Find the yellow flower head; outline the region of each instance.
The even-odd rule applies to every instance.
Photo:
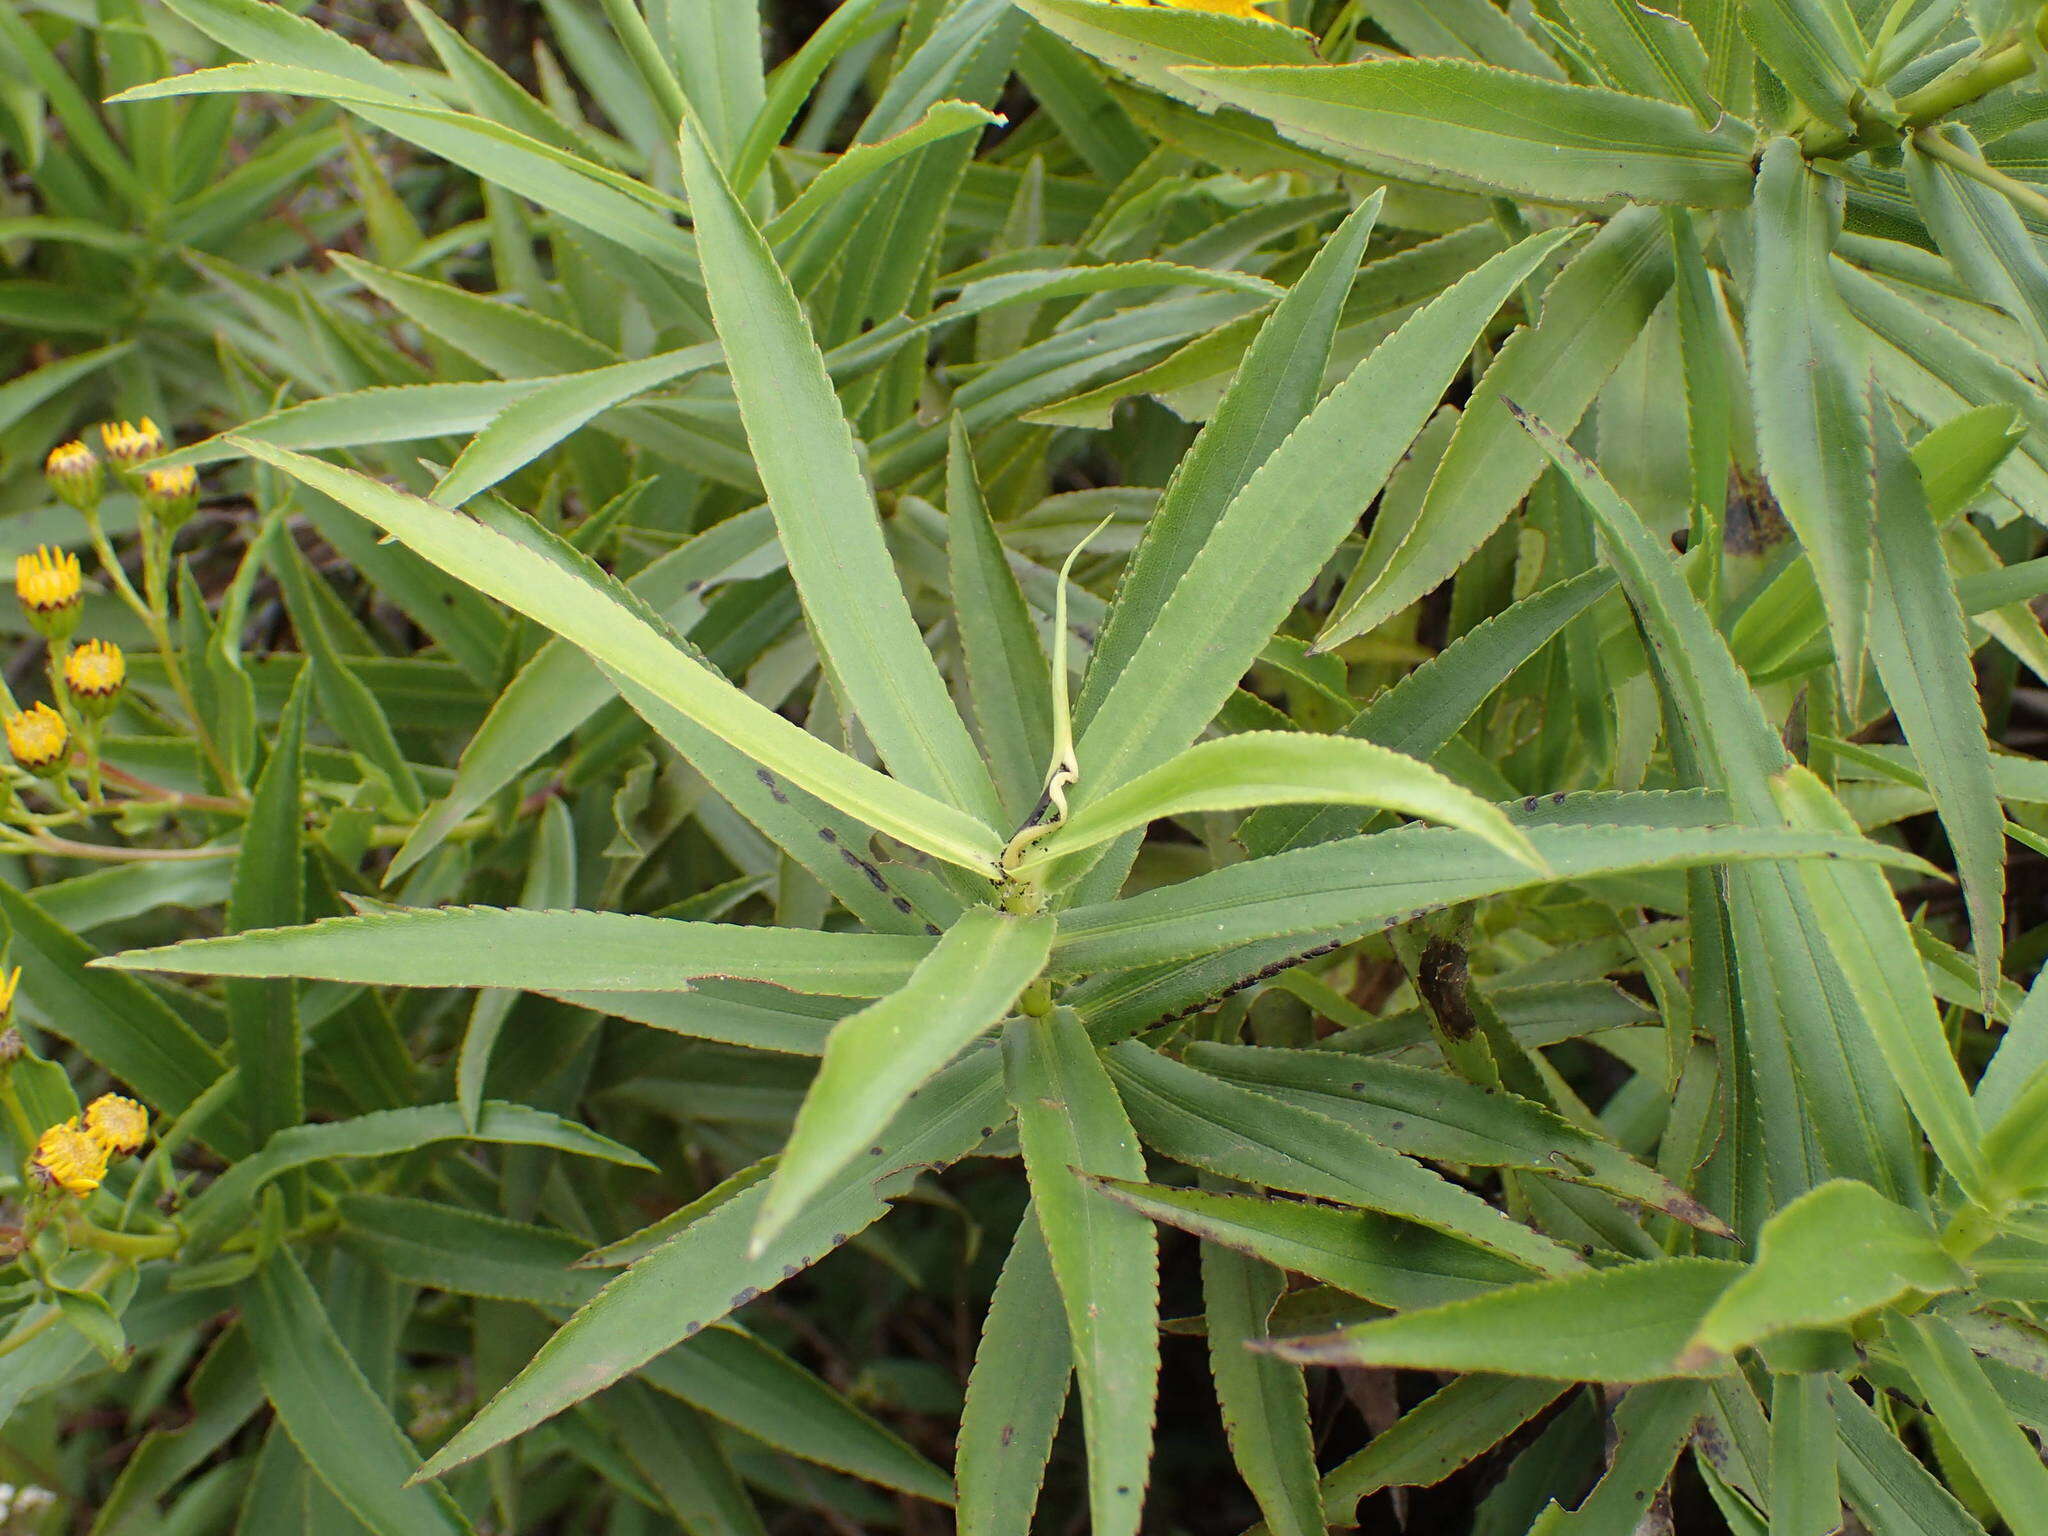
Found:
[[[1159,0],[1168,8],[1206,12],[1275,24],[1273,19],[1253,7],[1258,4],[1269,3],[1269,0]]]
[[[10,751],[18,763],[32,772],[45,773],[58,766],[64,759],[69,743],[69,730],[62,716],[47,703],[39,702],[29,709],[9,714],[4,721],[4,729]]]
[[[19,600],[31,614],[45,615],[76,606],[82,599],[82,573],[77,555],[41,546],[32,552],[19,555],[16,561],[16,587]]]
[[[165,447],[162,435],[151,418],[144,416],[138,425],[124,421],[103,423],[100,429],[102,441],[109,458],[120,468],[129,469],[162,453]]]
[[[109,710],[125,683],[125,659],[118,645],[102,639],[92,639],[78,646],[65,657],[63,675],[66,686],[81,708],[97,716]]]
[[[81,1126],[75,1117],[45,1130],[38,1141],[31,1160],[33,1175],[42,1185],[59,1187],[73,1195],[86,1195],[97,1189],[105,1174],[108,1160],[108,1147]]]
[[[94,1100],[85,1110],[84,1123],[86,1131],[103,1145],[111,1157],[118,1158],[132,1154],[141,1148],[148,1136],[148,1115],[143,1106],[133,1100],[114,1094],[105,1094]]]
[[[0,975],[0,1024],[11,1018],[14,1001],[22,975],[22,967],[16,966],[11,971]]]
[[[142,493],[144,506],[169,528],[176,529],[196,511],[198,499],[198,483],[195,471],[188,464],[144,471]]]

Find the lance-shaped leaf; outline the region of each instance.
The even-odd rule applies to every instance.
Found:
[[[1021,871],[1109,840],[1157,819],[1278,804],[1330,803],[1370,806],[1461,828],[1540,872],[1541,860],[1523,835],[1500,810],[1420,761],[1358,739],[1278,732],[1247,732],[1199,744],[1086,805],[1048,837],[1017,868]]]
[[[1321,1503],[1304,1369],[1249,1347],[1263,1341],[1274,1306],[1287,1289],[1282,1271],[1230,1248],[1205,1244],[1201,1251],[1202,1292],[1211,1371],[1230,1449],[1242,1477],[1254,1494],[1274,1536],[1325,1536],[1327,1527]]]
[[[1022,825],[1035,806],[1053,749],[1052,686],[1049,661],[1027,603],[984,500],[967,431],[956,415],[949,440],[947,480],[947,534],[948,572],[974,716],[1011,824]]]
[[[920,937],[689,922],[609,912],[548,912],[488,908],[439,908],[385,911],[129,952],[93,962],[107,968],[225,976],[289,976],[396,986],[508,987],[531,990],[624,991],[684,990],[702,976],[764,981],[802,991],[881,996],[897,987],[932,946]]]
[[[1740,22],[1760,58],[1798,102],[1829,126],[1845,132],[1851,128],[1850,103],[1861,95],[1864,45],[1848,0],[1746,0],[1738,9]]]
[[[1411,525],[1383,537],[1369,536],[1350,606],[1333,616],[1315,642],[1323,649],[1378,627],[1448,579],[1497,530],[1544,470],[1543,455],[1521,440],[1497,402],[1512,398],[1562,430],[1571,431],[1632,346],[1671,284],[1672,262],[1660,216],[1652,209],[1629,209],[1609,220],[1544,291],[1541,320],[1509,337],[1474,389]]]
[[[247,1214],[265,1184],[289,1170],[329,1161],[393,1156],[436,1144],[460,1141],[543,1147],[641,1169],[654,1166],[634,1150],[573,1122],[522,1104],[485,1101],[472,1124],[457,1104],[438,1104],[375,1112],[347,1120],[292,1126],[272,1137],[259,1152],[244,1158],[213,1182],[186,1210],[185,1225],[192,1242],[201,1249],[222,1241]]]
[[[1478,63],[1449,59],[1383,59],[1307,69],[1183,67],[1180,72],[1200,90],[1273,122],[1284,134],[1309,147],[1396,177],[1466,191],[1506,193],[1573,207],[1605,208],[1617,200],[1738,208],[1750,199],[1752,133],[1732,118],[1706,129],[1684,108],[1600,88],[1565,84]]]
[[[1076,808],[1173,755],[1208,724],[1304,590],[1372,499],[1462,364],[1466,352],[1513,290],[1571,234],[1557,230],[1523,241],[1462,279],[1383,342],[1277,447],[1236,495],[1121,672],[1114,679],[1077,744],[1081,771]]]
[[[1035,1507],[1072,1378],[1072,1352],[1060,1293],[1034,1208],[1027,1207],[991,1297],[966,1392],[956,1450],[959,1536],[1029,1536]]]
[[[691,122],[685,125],[681,152],[705,279],[744,424],[790,566],[825,664],[884,759],[902,780],[976,818],[992,821],[1001,815],[993,782],[950,698],[902,592],[854,441],[797,298]]]
[[[1166,1156],[1225,1177],[1393,1215],[1459,1239],[1544,1273],[1568,1273],[1583,1266],[1575,1252],[1523,1225],[1433,1171],[1378,1144],[1360,1130],[1293,1103],[1235,1084],[1126,1040],[1110,1050],[1110,1065],[1133,1121],[1148,1145]]]
[[[1980,1152],[1978,1114],[1958,1065],[1912,931],[1888,882],[1874,869],[1845,867],[1831,862],[1827,868],[1803,868],[1800,877],[1845,979],[1898,1087],[1944,1168],[1973,1197],[1986,1190],[1988,1166],[2006,1166]],[[1791,822],[1812,830],[1847,831],[1854,819],[1810,771],[1792,766],[1772,785]]]
[[[255,786],[227,910],[229,926],[240,929],[298,924],[304,917],[304,821],[301,764],[310,675],[303,672],[279,721],[269,758]],[[244,1109],[257,1142],[303,1118],[304,1106],[298,993],[291,981],[231,982],[225,996]]]
[[[1701,1321],[1688,1347],[1688,1361],[1705,1366],[1778,1333],[1798,1328],[1820,1328],[1844,1323],[1911,1293],[1935,1294],[1964,1286],[1969,1277],[1944,1250],[1925,1218],[1888,1200],[1867,1184],[1833,1179],[1791,1202],[1763,1226],[1755,1261],[1723,1293]]]
[[[1235,945],[1292,935],[1328,944],[1444,906],[1547,883],[1643,870],[1759,860],[1841,857],[1926,868],[1917,860],[1869,840],[1740,826],[1685,828],[1558,826],[1524,829],[1550,872],[1547,878],[1461,830],[1413,826],[1241,863],[1110,903],[1084,905],[1063,912],[1051,964],[1062,975],[1183,960]]]
[[[1397,1366],[1450,1371],[1483,1371],[1569,1380],[1631,1382],[1722,1374],[1726,1363],[1692,1364],[1681,1357],[1703,1318],[1742,1268],[1722,1260],[1683,1258],[1639,1262],[1601,1271],[1503,1288],[1475,1298],[1361,1324],[1329,1334],[1276,1341],[1271,1347],[1285,1358],[1326,1365]]]
[[[1061,1009],[1044,1018],[1014,1020],[1003,1039],[1007,1076],[1033,1199],[1065,1308],[1088,1446],[1089,1505],[1093,1530],[1105,1536],[1135,1536],[1141,1518],[1151,1459],[1159,1364],[1157,1234],[1146,1218],[1101,1196],[1082,1176],[1089,1173],[1142,1180],[1145,1164],[1135,1134],[1086,1030],[1070,1011]]]
[[[987,824],[958,808],[859,764],[756,701],[668,642],[657,630],[606,593],[548,558],[449,510],[310,457],[243,441],[245,450],[347,506],[450,574],[539,622],[757,761],[877,828],[933,855],[978,870],[991,868],[1001,842]]]
[[[1109,1179],[1095,1181],[1104,1192],[1152,1219],[1399,1311],[1427,1307],[1527,1280],[1529,1271],[1516,1263],[1436,1231],[1371,1212],[1299,1200],[1184,1189]]]
[[[1381,191],[1368,198],[1322,246],[1308,268],[1264,321],[1238,366],[1227,392],[1175,470],[1122,576],[1109,616],[1098,635],[1075,714],[1076,726],[1084,728],[1238,492],[1316,404],[1345,302],[1385,197]]]
[[[1975,141],[1961,125],[1925,129],[1928,138],[1939,137],[1939,143],[1926,143],[1919,135],[1909,141],[1904,162],[1915,205],[1943,254],[1979,298],[2004,310],[2023,328],[2032,346],[2036,376],[2048,367],[2048,265],[2012,202],[2003,194],[1964,173],[1952,161],[1982,158]]]
[[[1687,21],[1637,0],[1558,0],[1561,13],[1616,86],[1631,94],[1685,103],[1704,127],[1712,128],[1722,112],[1707,89],[1710,67],[1705,50]]]
[[[377,1536],[468,1536],[471,1528],[445,1490],[407,1486],[419,1464],[417,1454],[337,1334],[331,1318],[288,1247],[275,1250],[239,1293],[241,1313],[253,1341],[265,1390],[285,1430],[319,1478],[352,1515]]]
[[[1180,72],[1181,65],[1308,65],[1318,61],[1313,37],[1295,29],[1230,15],[1162,7],[1133,7],[1106,0],[1021,0],[1023,9],[1061,38],[1153,89],[1209,109],[1216,101]]]
[[[1973,649],[1941,540],[1917,471],[1890,416],[1881,414],[1876,423],[1877,480],[1870,650],[1888,699],[1931,791],[1956,860],[1969,917],[1981,992],[1988,1005],[1998,990],[2003,950],[2004,818],[1993,777],[1990,747],[1971,660]]]
[[[1893,1315],[1886,1336],[1945,1432],[1947,1439],[2016,1536],[2039,1536],[2048,1531],[2048,1471],[2036,1448],[2000,1398],[1979,1361],[1953,1327],[1941,1317],[1926,1315]]]
[[[985,906],[970,909],[931,949],[900,989],[834,1025],[817,1072],[800,1108],[762,1208],[755,1243],[762,1246],[849,1163],[880,1148],[869,1145],[916,1090],[978,1036],[1001,1021],[1023,989],[1037,977],[1047,958],[1055,925],[1051,915],[1013,916]]]
[[[1812,564],[1829,618],[1839,673],[1850,693],[1861,676],[1870,595],[1874,468],[1869,369],[1860,335],[1835,285],[1830,256],[1841,224],[1842,184],[1811,169],[1792,140],[1776,139],[1767,147],[1756,183],[1753,266],[1747,321],[1752,399],[1761,461],[1772,490]]]
[[[613,1280],[542,1347],[534,1359],[429,1461],[422,1476],[438,1476],[589,1397],[809,1266],[887,1213],[890,1199],[907,1190],[926,1169],[944,1167],[972,1150],[1004,1116],[1000,1075],[993,1051],[982,1051],[955,1063],[900,1113],[883,1138],[884,1156],[846,1171],[757,1256],[748,1241],[768,1185],[756,1180],[700,1213]]]
[[[433,500],[455,508],[523,468],[608,409],[689,374],[717,365],[723,355],[717,345],[700,344],[644,359],[605,367],[548,381],[508,406],[480,431],[434,488]]]
[[[1188,1059],[1196,1065],[1354,1125],[1403,1153],[1455,1164],[1524,1168],[1607,1189],[1721,1236],[1731,1235],[1720,1221],[1683,1190],[1636,1161],[1611,1142],[1532,1101],[1425,1069],[1356,1057],[1348,1052],[1249,1047],[1199,1042],[1189,1048]]]

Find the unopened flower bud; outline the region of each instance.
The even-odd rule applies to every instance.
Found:
[[[104,481],[104,465],[83,440],[75,440],[51,450],[45,461],[46,477],[54,494],[80,512],[91,515],[101,498]]]
[[[113,708],[125,684],[125,659],[118,645],[102,639],[93,639],[83,643],[66,654],[62,671],[65,685],[81,712],[95,720],[104,718]]]
[[[195,471],[186,464],[167,468],[147,470],[143,475],[142,499],[145,509],[154,516],[165,530],[173,533],[192,516],[198,505],[198,483]]]
[[[165,443],[161,433],[151,418],[144,416],[138,425],[125,421],[104,423],[99,430],[108,458],[119,472],[131,473],[144,462],[165,452]]]

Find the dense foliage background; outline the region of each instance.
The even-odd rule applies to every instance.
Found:
[[[21,558],[3,665],[11,783],[0,830],[0,1530],[4,1533],[1215,1533],[1401,1529],[1491,1535],[2048,1533],[2048,989],[2048,767],[2041,763],[2048,580],[2048,10],[2004,0],[1230,0],[850,0],[834,9],[746,0],[0,0],[0,553]]]

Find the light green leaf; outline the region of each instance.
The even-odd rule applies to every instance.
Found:
[[[1972,646],[1949,566],[1917,471],[1888,413],[1876,419],[1876,486],[1869,645],[1884,691],[1931,791],[1956,860],[1968,913],[1982,997],[1995,998],[2002,968],[2005,879],[2003,817],[1992,772],[1990,746],[1971,659]]]
[[[918,937],[687,922],[612,912],[547,912],[476,907],[390,910],[128,952],[94,962],[106,968],[227,976],[293,976],[394,986],[455,986],[622,992],[688,989],[694,980],[712,976],[765,981],[797,990],[881,996],[899,986],[932,946]]]
[[[914,847],[974,870],[991,869],[1001,842],[983,821],[866,768],[742,693],[676,648],[612,596],[549,559],[448,510],[318,460],[250,443],[248,451],[341,502],[440,567],[546,626],[770,769]]]
[[[1702,126],[1712,128],[1720,116],[1720,106],[1708,92],[1709,62],[1696,34],[1684,19],[1633,0],[1559,0],[1559,9],[1577,37],[1593,53],[1615,86],[1631,94],[1685,103]]]
[[[301,764],[309,679],[303,672],[277,725],[268,759],[254,789],[226,909],[228,927],[241,930],[298,924],[304,917],[304,819]],[[297,988],[291,981],[232,982],[226,990],[227,1012],[238,1072],[240,1095],[253,1137],[259,1143],[305,1117]]]
[[[1948,1034],[1910,930],[1887,881],[1876,870],[1828,862],[1824,867],[1802,866],[1801,878],[1834,954],[1895,1081],[1944,1167],[1972,1196],[1986,1188],[1988,1158],[1977,1148],[1978,1116],[1950,1045]],[[1793,767],[1773,783],[1780,802],[1793,824],[1815,831],[1847,832],[1854,821],[1826,788],[1804,768]]]
[[[346,1120],[294,1126],[275,1134],[258,1152],[235,1163],[188,1206],[185,1219],[191,1241],[202,1249],[220,1242],[243,1220],[265,1183],[292,1169],[334,1160],[392,1156],[442,1142],[463,1141],[543,1147],[641,1169],[654,1167],[636,1151],[573,1122],[525,1105],[492,1101],[484,1104],[472,1128],[457,1105],[450,1103],[380,1111]]]
[[[1466,350],[1521,281],[1571,235],[1557,230],[1525,240],[1461,280],[1387,339],[1273,451],[1239,491],[1108,689],[1077,745],[1081,767],[1076,809],[1172,756],[1210,721],[1291,607],[1378,490],[1454,375]]]
[[[885,1214],[891,1201],[929,1168],[946,1166],[972,1150],[1004,1116],[996,1053],[983,1050],[955,1063],[900,1113],[883,1140],[885,1153],[874,1165],[850,1169],[758,1255],[750,1255],[748,1240],[768,1185],[757,1180],[704,1211],[614,1279],[543,1346],[535,1358],[430,1460],[424,1475],[436,1476],[477,1456],[606,1387],[837,1248]]]
[[[967,1386],[956,1450],[959,1536],[1029,1536],[1033,1515],[1072,1377],[1072,1351],[1060,1293],[1034,1208],[1027,1207],[993,1292]]]
[[[1905,166],[1915,205],[1940,249],[1978,298],[2002,309],[2021,325],[2031,343],[2035,375],[2048,366],[2048,267],[2014,205],[2006,196],[1965,174],[1948,160],[1926,152],[1917,139],[1907,140]],[[1981,152],[1967,129],[1957,125],[1927,128],[1958,157],[1981,160]]]
[[[1238,944],[1295,935],[1303,948],[1356,935],[1394,919],[1409,920],[1428,910],[1547,883],[1526,866],[1459,830],[1413,826],[1241,863],[1113,902],[1077,907],[1063,912],[1052,964],[1061,975],[1179,961]],[[1574,826],[1525,828],[1554,881],[1564,881],[1637,871],[1756,860],[1842,857],[1884,862],[1911,858],[1862,839],[1743,827],[1669,828]]]
[[[1244,485],[1316,404],[1345,302],[1385,197],[1377,192],[1353,211],[1259,328],[1223,398],[1173,474],[1122,577],[1107,620],[1097,638],[1075,714],[1076,728],[1085,728],[1100,701],[1129,662],[1214,529]]]
[[[723,354],[714,344],[699,345],[544,382],[493,417],[436,485],[431,498],[447,507],[457,507],[533,461],[606,410],[657,387],[719,363]]]
[[[1433,1230],[1374,1213],[1313,1202],[1097,1179],[1101,1191],[1157,1221],[1396,1310],[1427,1307],[1526,1280],[1529,1272],[1520,1265]]]
[[[1217,103],[1198,81],[1180,70],[1182,65],[1306,65],[1318,62],[1312,36],[1261,20],[1166,7],[1132,7],[1109,0],[1020,0],[1022,8],[1054,33],[1148,87],[1209,110]]]
[[[1838,671],[1851,693],[1862,669],[1872,567],[1874,467],[1869,367],[1858,330],[1836,288],[1830,256],[1841,222],[1842,184],[1809,168],[1794,141],[1780,138],[1766,148],[1756,186],[1755,243],[1747,329],[1752,397],[1761,462],[1773,492],[1813,566],[1828,614]]]
[[[1044,646],[983,498],[967,431],[956,415],[948,445],[948,572],[975,721],[1010,823],[1021,827],[1035,808],[1053,747],[1052,678]]]
[[[1792,96],[1829,127],[1845,132],[1851,129],[1850,103],[1862,97],[1864,44],[1847,0],[1747,0],[1737,9],[1741,24],[1763,64],[1775,74]]]
[[[1090,802],[1048,836],[1018,868],[1019,872],[1114,838],[1157,819],[1275,804],[1336,803],[1377,807],[1463,829],[1540,873],[1542,866],[1533,848],[1502,812],[1419,761],[1361,740],[1279,732],[1248,732],[1202,743]]]
[[[994,784],[949,696],[904,598],[854,442],[797,299],[692,125],[684,131],[682,153],[705,274],[740,409],[790,566],[825,664],[886,762],[908,784],[990,825],[1001,815]]]
[[[1381,59],[1312,69],[1183,67],[1179,72],[1198,89],[1265,119],[1305,146],[1401,179],[1466,191],[1501,192],[1573,207],[1606,209],[1618,199],[1708,207],[1743,207],[1750,197],[1752,133],[1734,118],[1705,129],[1684,108],[1600,88],[1565,84],[1459,59]]]
[[[2035,1447],[1999,1399],[1978,1361],[1952,1327],[1939,1316],[1893,1316],[1886,1335],[1954,1447],[2016,1536],[2039,1536],[2048,1531],[2048,1470]]]
[[[1093,1530],[1101,1536],[1136,1536],[1142,1514],[1152,1452],[1159,1364],[1157,1238],[1154,1226],[1142,1216],[1102,1197],[1082,1176],[1090,1173],[1142,1180],[1145,1166],[1136,1137],[1085,1029],[1071,1011],[1062,1009],[1044,1018],[1021,1018],[1010,1023],[1003,1039],[1006,1072],[1034,1202],[1066,1312],[1088,1449],[1089,1505]]]
[[[1504,1288],[1475,1298],[1364,1323],[1334,1333],[1274,1342],[1276,1354],[1306,1363],[1347,1366],[1398,1366],[1445,1371],[1485,1371],[1568,1380],[1632,1382],[1721,1374],[1725,1364],[1694,1365],[1680,1358],[1702,1319],[1741,1269],[1724,1260],[1682,1258],[1636,1262],[1609,1269]]]
[[[1723,1293],[1701,1321],[1687,1350],[1704,1366],[1787,1330],[1837,1326],[1911,1293],[1934,1294],[1960,1288],[1969,1278],[1944,1251],[1925,1219],[1888,1200],[1866,1184],[1834,1179],[1793,1200],[1764,1224],[1755,1261]]]
[[[1607,223],[1545,290],[1541,320],[1510,337],[1474,388],[1413,525],[1391,550],[1369,540],[1365,558],[1376,562],[1353,605],[1327,625],[1316,641],[1324,649],[1378,627],[1448,579],[1502,523],[1543,472],[1544,458],[1532,445],[1521,442],[1498,402],[1512,399],[1561,430],[1571,431],[1639,335],[1671,284],[1672,262],[1660,219],[1652,209],[1625,210]]]
[[[1576,1253],[1519,1223],[1420,1164],[1388,1150],[1356,1128],[1274,1096],[1235,1084],[1128,1041],[1110,1048],[1109,1063],[1132,1119],[1148,1146],[1166,1156],[1225,1177],[1400,1217],[1545,1273],[1569,1273],[1584,1266]]]
[[[1223,1246],[1205,1244],[1201,1251],[1202,1290],[1212,1378],[1233,1458],[1276,1536],[1323,1536],[1327,1529],[1321,1503],[1304,1370],[1298,1366],[1252,1350],[1265,1339],[1271,1311],[1286,1289],[1285,1274],[1251,1257]]]
[[[288,1248],[274,1251],[239,1294],[242,1319],[250,1333],[265,1390],[287,1435],[329,1490],[376,1536],[466,1536],[471,1528],[445,1491],[408,1485],[419,1464],[419,1457],[342,1343],[325,1308]]]
[[[1056,923],[1049,915],[1018,917],[987,907],[974,907],[935,943],[898,990],[833,1025],[817,1074],[806,1093],[763,1204],[754,1241],[758,1249],[779,1233],[818,1191],[870,1150],[869,1146],[915,1091],[981,1034],[1000,1022],[1045,964]]]
[[[1197,1042],[1186,1053],[1190,1063],[1356,1126],[1396,1151],[1445,1163],[1524,1168],[1611,1191],[1717,1235],[1733,1235],[1691,1195],[1639,1163],[1610,1142],[1541,1105],[1501,1090],[1446,1077],[1439,1071],[1362,1058],[1349,1052],[1253,1047]]]

